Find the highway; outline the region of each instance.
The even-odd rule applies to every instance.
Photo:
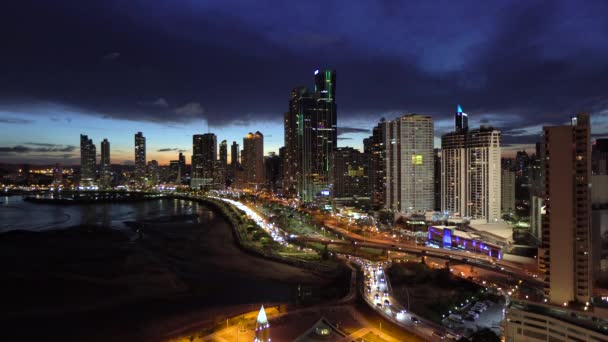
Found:
[[[426,246],[364,237],[360,235],[350,233],[341,229],[336,232],[335,228],[332,230],[350,240],[342,240],[303,236],[299,236],[291,237],[289,240],[321,243],[323,244],[344,245],[356,247],[364,247],[382,249],[399,252],[442,259],[467,264],[501,273],[539,285],[543,284],[540,278],[536,275],[524,269],[522,265],[506,261],[494,259],[484,255],[468,252],[455,250],[436,248]]]
[[[363,299],[381,315],[401,327],[414,333],[425,340],[430,341],[439,341],[443,340],[439,336],[446,338],[451,335],[453,339],[458,340],[456,334],[448,335],[446,329],[438,325],[412,313],[407,309],[407,305],[398,302],[392,295],[392,289],[388,278],[385,274],[385,268],[388,263],[378,263],[356,258],[356,262],[360,264],[363,271],[363,280],[360,291]],[[435,332],[442,332],[438,334]]]

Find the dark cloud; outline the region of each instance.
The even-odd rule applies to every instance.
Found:
[[[26,124],[34,122],[31,120],[19,118],[1,117],[0,118],[0,123],[9,124]]]
[[[103,59],[106,60],[114,60],[119,58],[120,57],[120,53],[118,52],[112,52],[103,56]]]
[[[44,147],[31,147],[22,145],[10,146],[8,147],[4,146],[0,146],[0,154],[24,154],[36,152],[42,152],[46,153],[57,152],[72,152],[76,150],[75,146],[68,145],[66,146],[62,145],[40,144],[34,144],[37,146],[46,146]],[[34,145],[33,143],[29,145]]]
[[[157,152],[170,152],[175,151],[181,153],[187,152],[185,151],[187,150],[176,148],[160,148],[162,149],[158,149]]]
[[[0,23],[0,29],[20,28],[17,36],[5,42],[2,63],[10,66],[0,81],[0,104],[19,102],[24,98],[61,104],[86,114],[114,119],[176,124],[188,124],[206,120],[213,127],[281,119],[287,109],[290,90],[297,85],[312,86],[312,72],[316,67],[337,69],[337,98],[339,118],[376,122],[384,113],[413,112],[432,115],[437,120],[449,118],[459,102],[473,121],[498,126],[493,120],[502,115],[519,119],[513,125],[532,126],[555,122],[577,111],[590,111],[594,116],[608,109],[608,102],[601,91],[608,88],[608,24],[604,15],[608,10],[608,2],[587,2],[580,4],[569,1],[533,2],[520,1],[452,2],[437,7],[419,3],[361,1],[354,4],[344,1],[331,2],[322,12],[314,3],[271,4],[213,1],[195,2],[175,1],[169,6],[162,2],[127,2],[115,0],[87,0],[87,11],[78,10],[74,1],[37,2],[33,11],[29,1],[17,2],[11,15]],[[340,20],[330,17],[328,13],[340,13]],[[149,105],[142,106],[142,99],[149,99]],[[25,17],[32,25],[22,25]],[[79,35],[73,35],[74,27],[78,27]]]
[[[354,133],[358,133],[371,134],[371,130],[369,129],[362,128],[348,127],[338,127],[337,135],[340,136],[347,134]]]

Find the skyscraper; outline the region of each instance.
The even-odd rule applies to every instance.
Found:
[[[600,237],[592,237],[591,222],[591,150],[589,114],[581,113],[571,119],[571,125],[544,127],[544,134],[546,181],[545,215],[543,217],[542,237],[538,255],[540,268],[545,274],[545,293],[552,303],[560,304],[575,301],[582,303],[588,302],[593,293],[592,239]]]
[[[385,156],[386,152],[385,149],[386,131],[387,123],[383,117],[375,128],[373,128],[371,136],[364,141],[364,152],[369,154],[369,188],[372,204],[375,209],[379,209],[383,207],[385,201],[386,191],[386,182],[385,167],[386,169]]]
[[[416,213],[421,213],[434,210],[434,165],[433,146],[434,134],[433,121],[431,117],[414,114],[409,114],[388,122],[385,144],[386,151],[385,160],[386,189],[385,204],[386,208],[398,212],[407,214]]]
[[[234,140],[231,146],[231,167],[235,169],[239,164],[239,146],[237,142],[235,141]]]
[[[263,140],[263,135],[258,131],[254,133],[248,133],[243,140],[243,147],[242,164],[245,174],[245,186],[254,189],[261,189],[261,188],[265,182],[264,169]]]
[[[468,131],[468,114],[464,113],[460,105],[457,105],[457,111],[455,115],[455,132],[460,133],[464,133]]]
[[[435,208],[436,212],[441,210],[441,150],[436,148],[433,152],[434,156],[434,203]]]
[[[216,175],[216,179],[215,183],[222,188],[226,186],[228,166],[227,159],[228,158],[227,141],[223,139],[219,146],[219,160],[217,164],[217,169],[215,173]]]
[[[96,171],[96,148],[92,140],[86,135],[80,134],[81,170],[80,186],[90,186],[94,184]]]
[[[460,114],[462,125],[455,131],[442,136],[441,145],[442,178],[441,183],[441,210],[455,216],[467,217],[472,220],[495,222],[500,220],[501,192],[501,163],[500,132],[492,127],[484,126],[476,130],[468,130],[468,116],[465,120],[460,107],[457,113],[456,123]]]
[[[110,187],[111,183],[111,178],[112,178],[111,174],[110,161],[110,144],[108,140],[104,139],[101,143],[101,150],[100,169],[100,173],[101,185],[105,188]]]
[[[507,214],[511,214],[515,212],[515,172],[511,170],[502,168],[501,173],[501,181],[502,185],[501,192],[501,212]]]
[[[144,136],[142,132],[138,132],[135,136],[135,180],[138,185],[143,185],[145,180],[146,174],[146,141]]]
[[[178,157],[179,165],[179,171],[177,181],[180,182],[182,178],[184,178],[185,177],[187,172],[186,165],[186,159],[185,154],[184,156],[182,152],[180,152]]]
[[[335,99],[336,79],[336,72],[328,70],[323,71],[315,70],[314,75],[314,87],[312,91],[304,87],[300,87],[292,89],[289,110],[285,115],[284,127],[285,131],[285,159],[284,192],[289,195],[297,195],[305,202],[309,202],[320,196],[331,194],[331,186],[330,181],[332,165],[331,164],[333,151],[337,146],[337,115]]]
[[[545,292],[545,300],[541,302],[516,297],[507,302],[504,333],[506,341],[606,341],[606,328],[608,324],[608,313],[599,300],[595,302],[591,299],[593,292],[593,250],[592,243],[598,239],[591,228],[591,151],[589,114],[581,113],[571,119],[571,125],[544,127],[545,198],[545,213],[542,217],[542,239],[538,254],[540,271],[544,272]]]
[[[207,190],[212,187],[214,178],[214,169],[216,165],[217,155],[217,139],[214,133],[207,133],[200,135],[193,135],[192,175],[191,180],[191,187],[197,189],[203,189]]]

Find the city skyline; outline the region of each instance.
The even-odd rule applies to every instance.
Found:
[[[414,4],[404,9],[390,4],[363,3],[347,7],[344,19],[334,20],[311,9],[309,3],[293,6],[222,6],[218,3],[121,4],[120,12],[134,15],[118,16],[117,1],[91,1],[91,11],[70,11],[71,3],[62,1],[37,5],[37,11],[29,11],[28,4],[14,4],[15,15],[1,23],[16,28],[16,36],[7,43],[4,64],[11,66],[0,85],[0,124],[6,131],[0,139],[0,161],[14,163],[77,164],[77,135],[88,134],[96,143],[107,137],[112,143],[113,163],[131,163],[130,135],[142,130],[148,138],[148,156],[166,166],[179,150],[191,155],[190,136],[212,132],[222,139],[237,141],[249,132],[262,131],[265,136],[265,154],[277,152],[283,141],[282,118],[292,87],[309,85],[311,74],[316,68],[338,70],[342,81],[336,97],[340,98],[339,147],[350,146],[362,150],[362,141],[381,117],[392,120],[410,112],[432,116],[436,125],[435,147],[439,147],[439,136],[452,129],[454,108],[460,103],[475,128],[488,122],[503,132],[505,152],[531,147],[543,125],[565,124],[578,111],[590,112],[595,138],[608,135],[608,100],[596,90],[605,88],[608,50],[602,43],[607,29],[601,16],[606,4],[579,6],[563,1],[541,4],[498,2],[481,6],[473,3],[444,6],[440,9]],[[34,26],[11,21],[23,12],[31,16]],[[373,23],[364,30],[358,27],[363,17]],[[114,30],[98,24],[111,19]],[[135,13],[149,19],[140,25]],[[80,38],[99,42],[94,48]],[[292,28],[283,33],[287,16]],[[73,35],[72,28],[79,27],[80,37]]]

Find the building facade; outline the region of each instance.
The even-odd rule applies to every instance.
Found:
[[[142,132],[136,133],[134,138],[135,154],[135,182],[139,185],[143,185],[145,181],[146,175],[146,140]]]
[[[351,147],[340,147],[335,150],[333,154],[333,160],[332,181],[334,193],[334,198],[340,198],[357,196],[360,197],[369,197],[369,180],[367,175],[369,167],[368,159],[368,155],[360,151]]]
[[[501,192],[501,212],[504,214],[511,214],[515,212],[515,172],[508,169],[501,169],[501,181],[502,185]]]
[[[372,135],[368,138],[364,140],[364,152],[369,155],[369,170],[368,174],[370,195],[371,195],[372,206],[377,210],[384,207],[384,205],[386,194],[385,155],[386,151],[385,148],[386,132],[387,122],[383,117],[378,124],[372,130]]]
[[[244,137],[243,142],[242,166],[245,173],[245,182],[244,187],[258,190],[263,188],[265,182],[264,167],[264,154],[263,156],[264,143],[263,134],[258,131],[254,133],[249,133]]]
[[[421,213],[434,210],[434,132],[433,121],[431,117],[414,114],[410,114],[391,121],[387,122],[385,139],[385,175],[386,179],[385,202],[386,209],[406,214]]]
[[[485,221],[490,223],[499,221],[501,217],[501,159],[500,132],[492,127],[483,126],[479,129],[470,130],[464,124],[469,120],[458,120],[459,115],[464,116],[459,105],[457,115],[456,123],[461,123],[462,127],[456,127],[455,131],[442,136],[441,143],[441,178],[441,210],[450,215],[464,217],[474,220]]]
[[[217,155],[217,139],[214,133],[207,133],[205,134],[193,135],[193,147],[191,179],[190,187],[196,189],[208,190],[213,187],[214,177],[214,170],[216,165]]]
[[[81,134],[80,137],[81,168],[80,185],[85,187],[94,185],[96,177],[96,148],[92,140],[86,135]]]
[[[337,146],[337,114],[335,98],[336,80],[336,72],[330,70],[322,71],[316,70],[314,74],[314,89],[310,90],[304,87],[299,87],[292,90],[289,105],[289,111],[285,115],[284,125],[285,133],[285,171],[283,179],[284,194],[300,197],[303,202],[310,202],[332,192],[332,187],[330,182],[332,165],[331,164],[333,151]]]
[[[112,176],[111,168],[110,149],[110,144],[108,140],[104,139],[101,143],[101,147],[100,170],[100,184],[103,188],[107,188],[111,186]]]
[[[591,223],[591,149],[589,115],[584,112],[571,119],[571,125],[544,127],[545,165],[546,188],[545,209],[546,213],[543,217],[541,246],[538,250],[540,271],[544,272],[545,294],[551,302],[560,305],[564,303],[575,302],[584,303],[589,301],[593,293],[592,236]]]

